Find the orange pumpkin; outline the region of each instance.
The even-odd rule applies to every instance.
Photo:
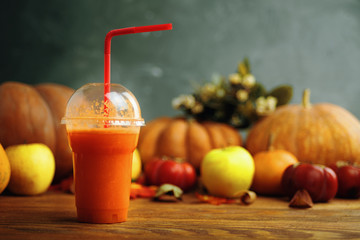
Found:
[[[232,127],[226,124],[211,122],[198,122],[193,119],[163,117],[160,117],[150,122],[144,127],[142,128],[140,133],[138,147],[144,165],[154,157],[160,157],[165,156],[182,158],[191,163],[194,167],[198,169],[203,158],[207,152],[214,148],[220,148],[232,145],[242,145],[242,139],[240,134]]]
[[[253,156],[255,167],[255,172],[251,188],[254,191],[259,194],[268,195],[282,195],[283,191],[281,186],[281,182],[282,176],[284,172],[287,167],[294,164],[298,162],[295,156],[289,152],[285,150],[276,150],[271,148],[267,151],[259,152]]]
[[[44,143],[53,151],[56,162],[56,171],[54,180],[57,181],[72,173],[72,154],[68,144],[65,126],[60,124],[60,119],[64,115],[67,102],[74,90],[60,84],[46,83],[40,84],[34,87],[20,82],[6,82],[0,85],[0,94],[1,98],[0,105],[0,142],[4,148],[13,145],[27,143]]]
[[[336,105],[328,103],[322,103],[311,105],[309,101],[310,95],[310,90],[304,90],[303,105],[285,105],[276,109],[274,113],[255,124],[248,134],[246,148],[253,154],[266,150],[269,143],[270,135],[273,135],[272,145],[274,149],[284,149],[294,154],[300,162],[307,162],[328,165],[337,161],[342,160],[352,162],[360,162],[360,124],[359,120],[346,110]]]

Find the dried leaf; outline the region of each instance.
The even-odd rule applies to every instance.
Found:
[[[149,186],[149,187],[136,183],[131,183],[130,195],[130,199],[143,198],[151,198],[155,196],[157,187],[153,186]]]
[[[234,199],[230,199],[218,197],[208,195],[198,194],[200,193],[195,193],[196,196],[201,202],[205,203],[209,203],[215,205],[227,204],[231,203],[235,203],[237,201]]]
[[[55,185],[53,185],[48,189],[51,190],[58,190],[63,192],[70,193],[74,194],[75,192],[74,188],[74,184],[73,177],[72,176],[65,179],[64,179],[59,183]]]
[[[170,184],[162,184],[157,190],[155,195],[154,200],[159,201],[173,201],[182,200],[182,197],[183,193],[182,189],[174,185]]]

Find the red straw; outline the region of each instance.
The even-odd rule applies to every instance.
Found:
[[[172,25],[173,24],[169,23],[167,24],[153,25],[145,26],[131,27],[120,29],[112,30],[108,32],[105,38],[104,59],[104,99],[105,103],[108,100],[107,95],[110,91],[110,68],[111,44],[111,40],[113,36],[123,35],[130,34],[145,32],[161,31],[166,30],[170,30],[172,29]],[[105,110],[104,108],[106,114],[107,114],[106,105],[104,105]]]

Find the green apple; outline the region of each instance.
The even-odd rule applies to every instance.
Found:
[[[204,158],[201,165],[201,177],[203,184],[211,195],[222,197],[231,198],[236,197],[244,191],[248,190],[251,185],[255,170],[254,161],[250,153],[242,147],[238,146],[231,146],[223,148],[214,149],[207,153]]]

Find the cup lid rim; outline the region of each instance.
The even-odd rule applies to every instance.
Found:
[[[71,123],[71,121],[90,120],[95,120],[106,123],[110,123],[113,125],[121,125],[128,126],[132,125],[139,126],[143,126],[146,124],[145,123],[144,119],[140,118],[130,118],[110,117],[63,117],[61,120],[61,124],[64,124]]]

